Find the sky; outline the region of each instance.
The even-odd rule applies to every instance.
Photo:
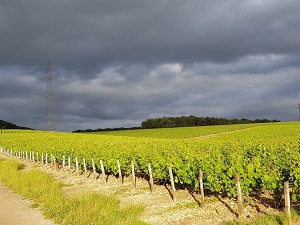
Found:
[[[89,129],[140,126],[142,121],[152,118],[167,116],[187,116],[262,119],[289,121],[298,121],[300,97],[300,1],[296,0],[277,1],[271,0],[154,0],[150,1],[146,0],[53,0],[49,1],[31,0],[0,0],[0,119],[19,125],[39,129],[44,129],[47,113],[47,62],[51,59],[53,110],[57,131],[71,131],[79,129]]]

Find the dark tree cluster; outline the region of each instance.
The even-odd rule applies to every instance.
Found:
[[[198,117],[194,116],[190,116],[172,117],[152,118],[142,122],[141,128],[143,129],[160,128],[183,127],[194,126],[204,126],[219,125],[240,124],[259,123],[280,122],[279,120],[278,120],[257,119],[253,120],[244,118],[240,119],[235,119],[237,118],[231,119],[220,118],[208,117]]]
[[[256,119],[255,120],[245,119],[246,118],[238,119],[234,118],[234,119],[217,118],[211,117],[206,117],[186,116],[179,117],[170,117],[156,118],[152,118],[142,122],[141,127],[134,127],[126,128],[122,127],[116,128],[99,128],[95,129],[77,130],[73,131],[73,133],[90,132],[112,131],[123,130],[134,130],[141,129],[162,128],[180,127],[199,126],[203,126],[220,125],[239,124],[260,123],[281,122],[278,120]]]
[[[4,129],[20,129],[29,130],[33,130],[30,128],[20,126],[18,126],[15,124],[13,124],[3,120],[0,120],[0,126],[1,130]]]
[[[109,131],[127,130],[132,130],[141,129],[141,127],[131,127],[129,128],[119,127],[117,128],[101,128],[93,129],[79,130],[71,131],[74,133],[89,132],[94,132]]]

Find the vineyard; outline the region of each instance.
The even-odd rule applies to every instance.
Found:
[[[74,166],[76,157],[80,159],[85,158],[87,167],[92,169],[92,161],[98,162],[102,159],[106,171],[113,175],[118,175],[118,168],[117,161],[121,163],[122,171],[127,175],[131,173],[131,162],[134,162],[136,171],[142,174],[148,174],[148,164],[151,163],[153,176],[156,181],[165,182],[169,175],[168,168],[172,167],[176,187],[190,187],[195,190],[199,188],[198,174],[200,170],[204,173],[203,179],[205,187],[213,193],[217,193],[228,196],[236,196],[234,175],[238,174],[241,181],[241,187],[244,194],[249,194],[262,188],[270,190],[276,193],[280,192],[283,186],[283,181],[289,180],[294,185],[292,199],[300,201],[300,122],[294,122],[277,123],[242,125],[229,125],[206,127],[178,128],[120,131],[93,133],[88,134],[18,130],[4,130],[0,137],[0,146],[4,149],[11,151],[15,154],[22,152],[33,152],[40,155],[53,154],[57,160],[61,161],[63,156],[70,157]],[[96,169],[100,171],[100,165],[96,164]]]

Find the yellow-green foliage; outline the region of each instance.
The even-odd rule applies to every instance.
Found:
[[[108,131],[94,132],[90,134],[106,135],[121,136],[135,137],[154,138],[177,139],[192,138],[199,137],[207,135],[216,134],[233,131],[245,129],[258,126],[262,126],[265,124],[236,124],[232,125],[219,125],[213,126],[191,127],[184,127],[170,128],[148,129],[129,130],[113,131]]]
[[[23,170],[24,165],[16,161],[0,159],[0,181],[2,182],[11,188],[16,192],[33,201],[35,206],[38,205],[42,208],[45,217],[53,219],[56,223],[70,225],[68,224],[84,225],[88,224],[107,225],[122,224],[126,225],[133,224],[147,224],[137,219],[137,217],[143,212],[143,206],[130,206],[120,209],[119,202],[116,198],[92,193],[87,193],[80,197],[68,198],[64,196],[61,190],[63,184],[57,181],[48,174],[37,169]]]
[[[15,131],[11,133],[4,133],[0,135],[0,144],[3,148],[12,149],[14,153],[21,151],[33,151],[41,156],[42,153],[54,154],[56,159],[62,160],[63,155],[71,157],[73,165],[76,156],[80,161],[84,157],[89,168],[93,158],[99,170],[99,160],[103,160],[106,170],[117,175],[118,171],[116,160],[120,161],[123,172],[127,174],[131,173],[130,161],[134,161],[136,171],[148,173],[148,163],[152,164],[154,178],[163,181],[168,179],[168,167],[171,166],[173,170],[176,184],[183,185],[189,185],[198,188],[198,172],[200,168],[204,173],[204,184],[212,191],[225,194],[229,196],[235,195],[235,186],[233,178],[236,173],[240,175],[243,193],[248,194],[252,191],[262,187],[270,190],[279,191],[282,187],[282,180],[292,177],[295,182],[295,193],[292,198],[300,199],[300,168],[298,164],[300,157],[299,147],[300,127],[300,122],[279,123],[201,127],[163,129],[111,132],[107,135],[95,134],[68,133]]]

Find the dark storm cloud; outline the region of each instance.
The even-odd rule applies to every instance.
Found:
[[[164,61],[175,62],[179,61],[196,62],[200,60],[211,61],[230,61],[249,54],[263,54],[267,53],[282,54],[289,52],[299,52],[298,38],[300,34],[299,29],[298,1],[287,1],[280,3],[272,1],[212,1],[140,1],[136,2],[130,1],[91,1],[87,2],[79,1],[49,1],[45,2],[34,0],[27,1],[8,1],[1,4],[1,53],[1,61],[13,64],[16,60],[20,63],[33,64],[41,64],[50,57],[54,59],[58,65],[74,68],[81,68],[84,72],[88,68],[92,68],[109,63],[136,62],[158,62]]]
[[[300,48],[299,44],[300,28],[299,1],[289,0],[281,2],[269,0],[254,0],[242,1],[238,0],[196,1],[132,1],[128,0],[106,1],[57,0],[47,1],[29,0],[25,1],[19,0],[15,1],[1,0],[0,5],[0,105],[0,118],[22,125],[42,129],[45,118],[47,60],[52,59],[53,92],[57,125],[60,130],[69,130],[104,127],[139,126],[141,121],[150,117],[192,115],[200,116],[266,118],[270,119],[293,120],[297,118],[296,106],[300,100],[299,86],[300,82]]]

